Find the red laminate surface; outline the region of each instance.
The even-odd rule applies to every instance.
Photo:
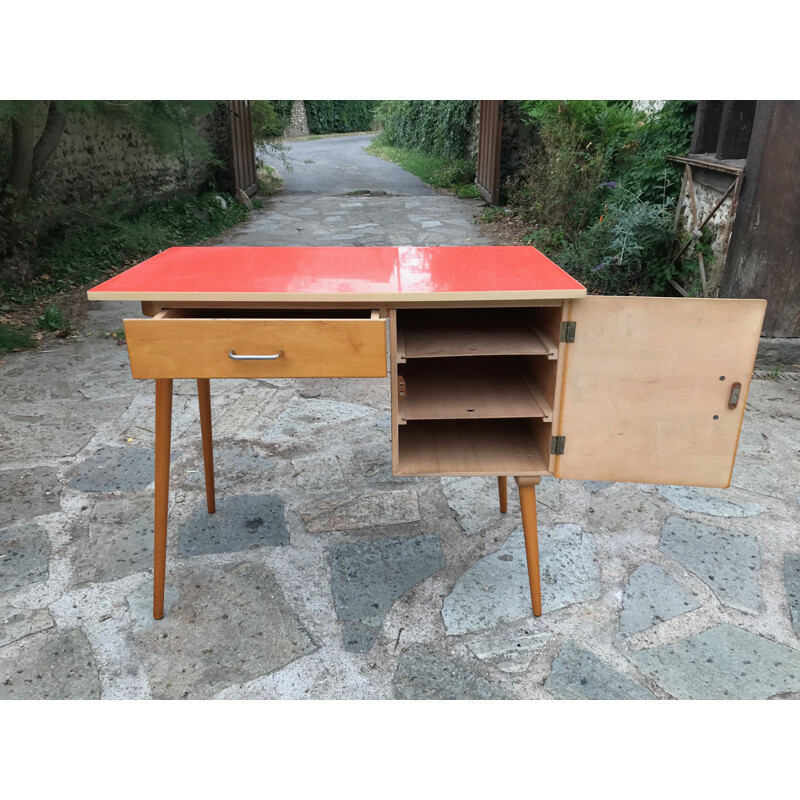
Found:
[[[533,247],[447,247],[425,248],[403,247],[189,247],[171,248],[89,290],[89,299],[168,300],[279,300],[299,299],[382,300],[434,296],[444,298],[472,294],[481,299],[553,297],[572,297],[585,295],[584,287]]]

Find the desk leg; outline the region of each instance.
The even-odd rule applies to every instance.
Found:
[[[533,612],[534,616],[541,616],[542,612],[537,521],[535,489],[541,479],[537,477],[517,477],[515,479],[518,485],[526,551],[526,555]]]
[[[173,379],[156,379],[155,430],[155,502],[153,612],[154,619],[162,619],[164,611],[164,601],[169,481]]]
[[[207,502],[208,513],[215,514],[215,499],[212,428],[211,416],[210,379],[197,379],[200,418]]]
[[[507,511],[507,476],[497,476],[498,484],[499,498],[500,512],[504,515]]]

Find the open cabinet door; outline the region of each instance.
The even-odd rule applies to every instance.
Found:
[[[555,475],[560,478],[684,485],[727,488],[730,482],[747,395],[766,306],[763,300],[614,297],[587,297],[571,301],[568,319],[576,323],[574,343],[567,343],[558,434],[564,437],[563,454],[556,457]],[[736,383],[741,384],[735,408],[734,404]]]

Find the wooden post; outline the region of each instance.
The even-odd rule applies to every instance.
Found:
[[[203,455],[208,513],[215,514],[215,499],[212,428],[211,416],[210,379],[197,379]]]
[[[515,477],[519,491],[525,543],[533,615],[537,617],[542,615],[537,521],[535,488],[540,482],[540,477]]]
[[[164,611],[164,601],[169,481],[173,379],[156,379],[155,427],[155,497],[153,613],[154,619],[162,619]]]

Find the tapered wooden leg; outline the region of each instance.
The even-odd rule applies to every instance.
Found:
[[[498,476],[498,484],[499,498],[500,512],[504,515],[507,511],[507,476]]]
[[[533,616],[541,616],[542,611],[537,521],[535,487],[539,482],[540,478],[515,478],[518,484],[525,542],[527,563],[532,604]]]
[[[209,379],[198,379],[197,382],[204,466],[208,513],[215,513],[215,498],[212,431],[211,414],[210,383]]]
[[[162,619],[164,611],[164,600],[168,505],[173,379],[156,379],[155,434],[155,499],[153,612],[154,619]]]

